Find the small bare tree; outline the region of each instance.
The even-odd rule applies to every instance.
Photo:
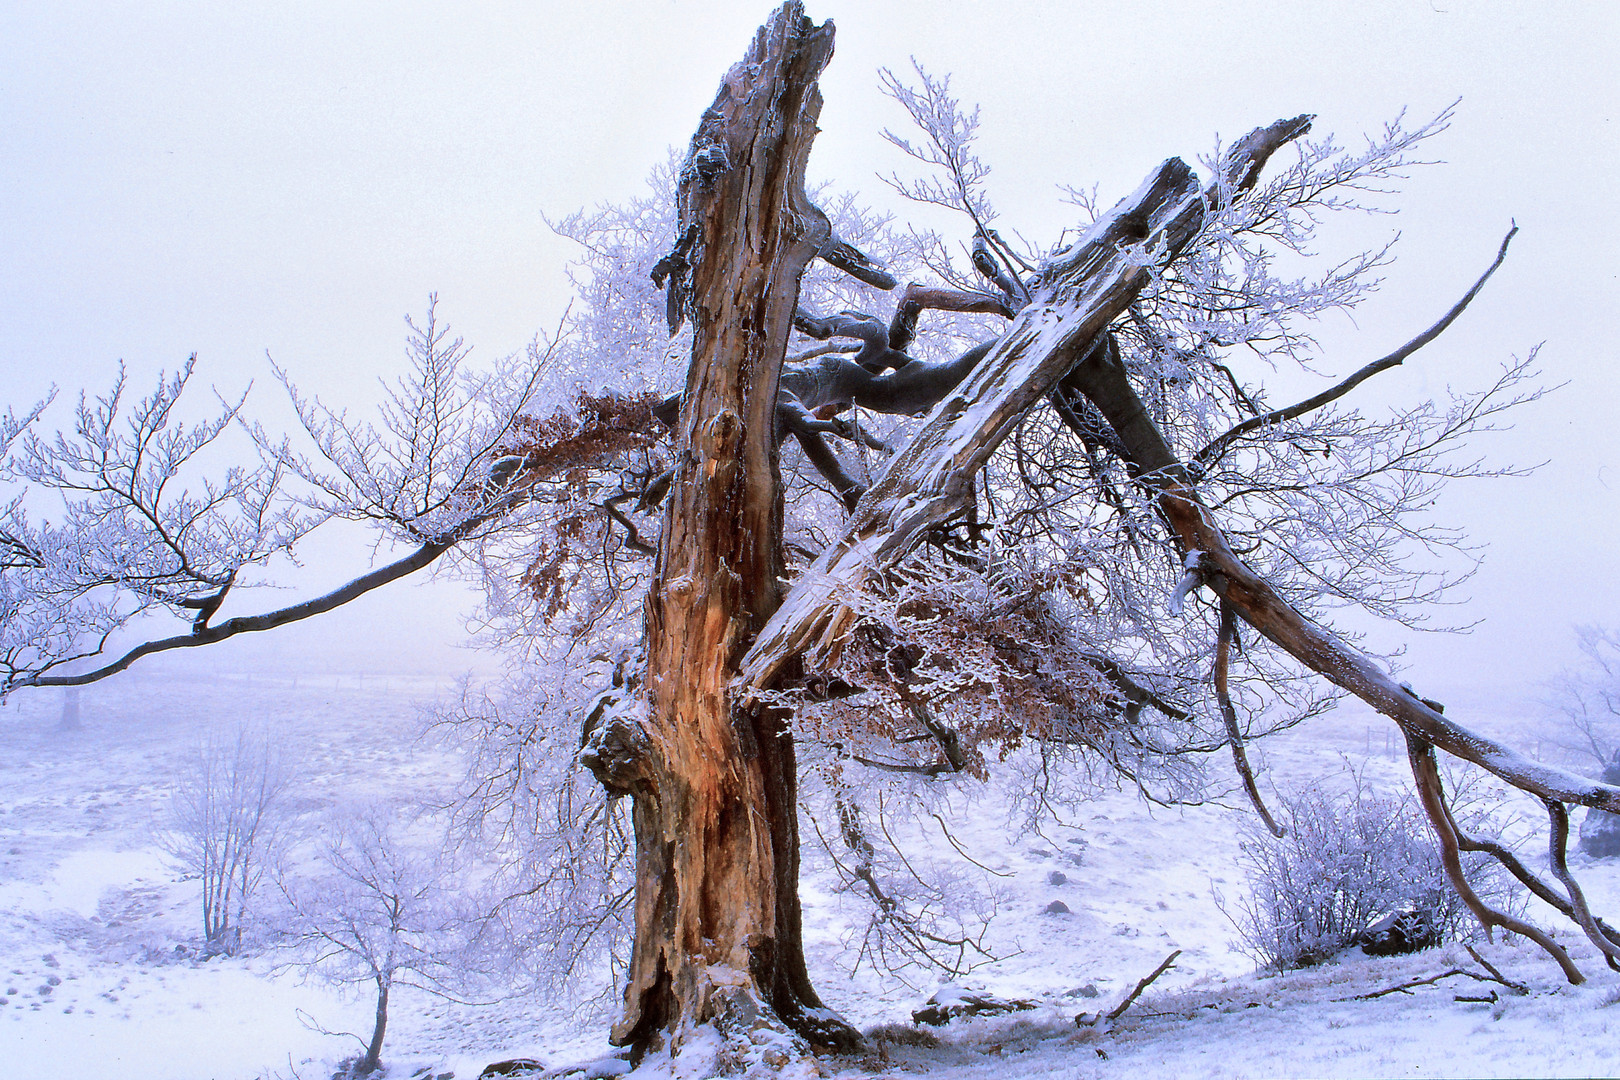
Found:
[[[234,954],[240,945],[242,924],[248,905],[285,834],[288,776],[268,740],[240,728],[231,741],[211,740],[201,745],[185,767],[174,789],[169,830],[162,838],[162,846],[182,869],[200,880],[206,954]]]
[[[285,901],[282,930],[284,944],[297,957],[291,964],[336,985],[373,984],[377,992],[374,1025],[363,1056],[352,1067],[352,1075],[365,1076],[379,1069],[392,989],[399,982],[449,996],[444,983],[453,974],[462,979],[468,966],[452,943],[458,923],[443,887],[444,865],[437,856],[411,851],[393,832],[386,809],[375,806],[337,820],[320,846],[312,877],[279,876],[276,882]]]
[[[1576,628],[1577,643],[1584,661],[1577,667],[1565,670],[1554,683],[1549,705],[1567,721],[1565,748],[1601,769],[1616,763],[1620,748],[1620,631],[1608,627],[1582,626]]]
[[[1620,630],[1597,626],[1582,626],[1576,628],[1577,642],[1584,661],[1577,667],[1564,670],[1553,684],[1549,705],[1565,724],[1560,745],[1606,784],[1620,783]],[[1593,807],[1589,809],[1579,831],[1579,849],[1594,857],[1620,856],[1620,816]]]

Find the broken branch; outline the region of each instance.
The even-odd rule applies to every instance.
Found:
[[[1076,1026],[1092,1026],[1101,1022],[1111,1022],[1121,1017],[1152,983],[1174,966],[1174,962],[1181,954],[1181,950],[1177,949],[1170,954],[1151,972],[1137,983],[1131,992],[1116,1006],[1105,1015],[1088,1019],[1086,1014],[1082,1013],[1075,1018]]]

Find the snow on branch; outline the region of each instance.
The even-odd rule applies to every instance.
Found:
[[[0,694],[18,685],[35,685],[49,673],[98,653],[112,634],[151,610],[166,610],[191,620],[193,633],[202,633],[242,571],[292,547],[319,519],[285,503],[285,470],[271,464],[256,468],[234,465],[209,475],[204,459],[239,420],[245,397],[220,401],[220,411],[210,418],[188,424],[179,407],[195,367],[194,355],[173,377],[161,375],[151,394],[131,401],[122,370],[107,394],[94,399],[81,395],[72,428],[47,438],[28,430],[0,470],[0,477],[17,491],[0,514],[0,576]],[[14,443],[20,422],[7,422]]]

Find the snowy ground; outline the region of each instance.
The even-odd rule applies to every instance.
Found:
[[[1482,947],[1483,955],[1532,992],[1482,1004],[1453,1000],[1490,990],[1461,977],[1370,1001],[1341,1000],[1460,966],[1478,968],[1459,946],[1390,960],[1357,956],[1288,977],[1258,977],[1214,898],[1242,893],[1235,812],[1212,806],[1167,812],[1119,792],[1091,801],[1066,826],[1011,841],[990,799],[968,816],[960,837],[982,855],[1004,893],[990,943],[1002,959],[966,977],[965,985],[1041,1002],[1035,1011],[950,1025],[935,1048],[891,1045],[862,1062],[824,1061],[823,1072],[849,1076],[1016,1077],[1144,1076],[1567,1076],[1620,1073],[1620,985],[1571,929],[1537,912],[1581,961],[1592,982],[1570,989],[1551,962],[1523,943]],[[455,761],[419,739],[418,702],[448,688],[425,678],[191,679],[135,675],[85,692],[83,730],[57,731],[58,698],[25,694],[0,710],[0,1071],[2,1080],[116,1076],[124,1080],[326,1077],[356,1043],[325,1031],[364,1030],[370,1005],[273,969],[270,957],[199,961],[196,883],[178,879],[153,844],[174,772],[210,728],[266,725],[297,760],[308,805],[364,798],[414,799],[455,778]],[[471,1080],[487,1062],[520,1055],[560,1064],[605,1055],[605,1017],[579,1013],[572,1003],[520,998],[488,1007],[457,1006],[406,991],[395,1002],[386,1053],[392,1077],[449,1073]],[[816,877],[805,883],[807,942],[816,983],[830,1003],[861,1026],[905,1022],[938,981],[920,976],[909,986],[862,969],[849,974],[849,902]],[[1400,783],[1403,766],[1384,722],[1349,709],[1270,744],[1263,755],[1278,784],[1343,774],[1348,762],[1375,780]],[[1109,1030],[1076,1028],[1074,1015],[1107,1009],[1175,948],[1183,952],[1175,967]],[[1597,910],[1620,914],[1620,866],[1577,865]],[[1544,734],[1520,723],[1509,738],[1533,751]],[[1047,914],[1055,899],[1070,913]]]

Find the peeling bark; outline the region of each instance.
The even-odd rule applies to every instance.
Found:
[[[674,426],[677,466],[666,502],[654,584],[646,603],[649,716],[639,733],[607,725],[587,753],[611,789],[631,794],[637,846],[635,940],[615,1042],[642,1054],[691,1025],[714,1023],[726,1030],[779,1021],[815,1043],[852,1047],[860,1036],[818,1001],[801,956],[795,754],[782,713],[738,701],[731,688],[738,659],[780,601],[782,503],[776,436],[777,385],[804,267],[817,255],[864,269],[863,258],[837,241],[803,192],[803,174],[821,104],[816,80],[832,54],[833,27],[810,24],[797,3],[788,3],[759,32],[744,60],[728,73],[692,141],[677,194],[682,247],[665,271],[673,315],[694,322],[693,356]]]

